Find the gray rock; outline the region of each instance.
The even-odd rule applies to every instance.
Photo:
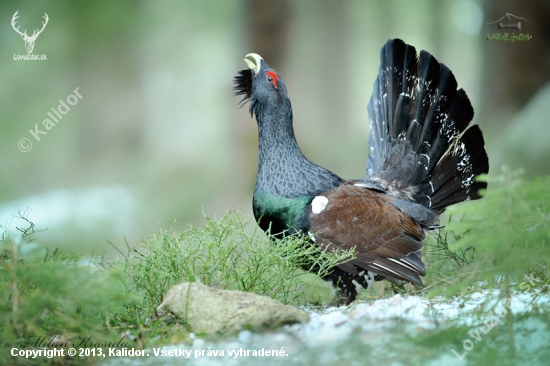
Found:
[[[274,299],[248,292],[215,289],[199,283],[182,283],[171,288],[168,292],[163,303],[157,308],[167,310],[186,322],[193,332],[210,334],[238,332],[242,329],[257,330],[276,328],[287,324],[304,323],[309,320],[309,315],[304,311],[291,306],[285,305]]]

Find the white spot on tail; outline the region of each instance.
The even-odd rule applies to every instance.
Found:
[[[360,283],[355,280],[352,280],[352,282],[355,286],[357,291],[359,291],[363,289],[363,287]]]
[[[312,208],[312,213],[314,214],[318,214],[322,212],[325,208],[328,203],[328,198],[324,196],[316,196],[313,200],[311,204]]]
[[[313,234],[314,233],[308,232],[308,234],[310,238],[313,242],[316,242],[316,240]]]
[[[470,176],[464,179],[461,183],[461,188],[468,188],[474,183],[475,179],[475,178],[474,174],[471,174]]]
[[[375,280],[375,276],[376,274],[372,272],[368,271],[367,270],[367,275],[365,275],[365,278],[370,288],[374,284]]]
[[[368,185],[364,183],[354,183],[354,186],[358,187],[367,188],[368,188]]]
[[[373,272],[362,270],[364,271],[359,272],[358,276],[363,276],[365,280],[367,283],[368,287],[372,287],[375,281],[375,275]]]

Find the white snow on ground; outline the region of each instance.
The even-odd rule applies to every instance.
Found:
[[[18,212],[26,216],[30,222],[40,223],[40,228],[48,228],[48,232],[42,233],[41,238],[47,237],[51,240],[63,240],[68,226],[81,233],[90,233],[100,227],[108,227],[116,233],[123,235],[134,230],[136,207],[136,198],[133,189],[120,185],[90,187],[78,190],[54,190],[6,203],[0,205],[0,226],[4,229],[11,229],[10,233],[16,237],[18,232],[14,227],[23,225],[15,217]]]
[[[329,308],[320,313],[308,309],[311,319],[307,324],[300,324],[289,326],[288,330],[298,335],[306,342],[325,343],[349,335],[353,330],[354,326],[361,325],[364,331],[373,330],[383,324],[379,322],[366,322],[366,320],[376,320],[381,321],[393,319],[404,320],[420,327],[427,328],[433,328],[447,321],[453,320],[463,325],[477,325],[488,312],[492,311],[496,314],[501,314],[510,310],[514,315],[518,315],[533,311],[535,307],[541,309],[550,309],[550,295],[541,293],[539,289],[529,292],[521,292],[515,293],[507,299],[494,300],[498,294],[497,290],[485,290],[474,293],[467,298],[457,297],[447,301],[441,298],[430,300],[417,296],[411,296],[403,297],[399,294],[392,297],[377,300],[372,303],[361,303],[348,313],[347,308]]]
[[[491,311],[502,314],[505,309],[515,315],[532,313],[535,309],[546,312],[550,310],[550,295],[537,288],[527,292],[515,292],[508,298],[498,299],[499,292],[495,290],[481,290],[463,298],[457,297],[451,299],[437,298],[429,300],[418,296],[395,296],[357,305],[319,309],[305,309],[310,315],[309,323],[290,325],[279,331],[259,334],[244,330],[232,341],[209,342],[192,335],[192,344],[170,345],[165,350],[185,349],[190,350],[226,350],[226,357],[189,357],[184,364],[191,365],[340,365],[343,357],[345,364],[354,365],[386,364],[397,365],[407,365],[413,355],[422,357],[422,364],[431,365],[461,366],[469,364],[467,357],[460,359],[451,352],[451,347],[433,350],[421,349],[409,340],[424,329],[434,329],[448,322],[472,327],[473,332]],[[529,353],[527,357],[538,354],[550,344],[550,329],[548,325],[540,322],[535,316],[513,322],[515,344],[522,350]],[[289,357],[258,358],[254,357],[227,357],[227,350],[257,350],[264,348],[274,350],[284,349]],[[159,359],[109,359],[109,365],[128,364],[156,365]],[[181,357],[163,357],[161,364],[172,365],[181,364]],[[481,333],[481,341],[493,342]],[[457,353],[462,354],[465,349],[459,348]]]

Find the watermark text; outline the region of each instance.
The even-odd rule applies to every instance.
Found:
[[[67,96],[66,101],[60,99],[57,108],[51,108],[51,111],[47,112],[48,118],[44,119],[41,126],[37,123],[35,124],[34,129],[29,130],[30,135],[37,141],[41,141],[41,137],[48,134],[49,131],[71,110],[70,106],[74,106],[83,98],[79,91],[79,86],[73,92]],[[32,148],[32,140],[28,138],[23,138],[19,140],[18,147],[21,152],[29,152]]]

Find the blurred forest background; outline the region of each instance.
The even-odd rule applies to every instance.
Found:
[[[249,215],[256,171],[257,133],[255,121],[248,115],[248,106],[239,109],[232,88],[233,76],[245,66],[243,59],[248,52],[260,53],[282,76],[291,95],[297,139],[306,157],[346,178],[363,177],[368,153],[368,120],[366,108],[378,70],[379,50],[388,38],[402,38],[419,50],[424,49],[449,66],[470,97],[486,139],[493,174],[500,173],[502,164],[525,169],[528,179],[550,173],[550,1],[489,0],[345,1],[324,0],[92,1],[2,1],[0,5],[0,225],[6,225],[12,215],[26,211],[38,228],[49,228],[39,239],[55,246],[99,253],[109,250],[108,242],[136,244],[141,238],[177,219],[176,228],[202,222],[202,210],[214,218],[237,206]],[[38,123],[39,129],[51,108],[55,108],[78,87],[83,98],[38,142],[28,132]],[[47,61],[15,61],[13,56],[26,54],[23,40],[12,28],[11,19],[18,10],[20,30],[39,29],[45,12],[50,21],[37,39],[33,54],[47,54]],[[521,17],[521,32],[533,36],[528,42],[489,42],[486,35],[501,32],[493,22],[508,13]],[[29,152],[20,152],[17,142],[26,137],[34,144]]]

